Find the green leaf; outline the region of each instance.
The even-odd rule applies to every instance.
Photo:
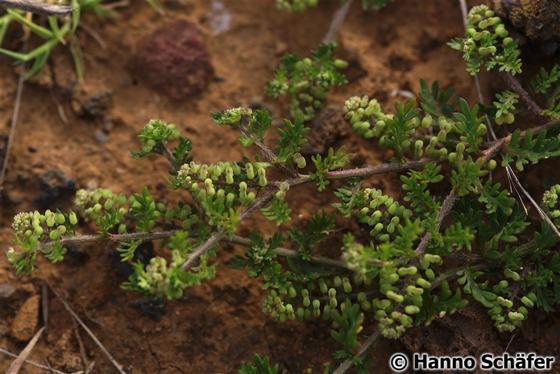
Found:
[[[457,99],[453,99],[454,91],[452,87],[445,90],[441,90],[437,81],[433,82],[431,88],[428,85],[426,81],[422,80],[420,82],[420,90],[419,94],[421,101],[421,106],[424,111],[436,118],[440,116],[450,117],[457,109],[458,102]]]
[[[252,362],[248,364],[246,363],[242,364],[238,374],[278,374],[279,372],[278,366],[271,366],[268,357],[262,357],[257,354],[253,356]]]
[[[283,126],[278,129],[279,139],[277,143],[277,149],[278,159],[283,162],[285,162],[293,158],[294,155],[300,151],[301,146],[307,142],[307,136],[309,129],[304,126],[303,118],[299,117],[294,119],[293,121],[288,120],[284,120]]]
[[[126,242],[121,242],[117,250],[119,253],[121,257],[121,261],[125,262],[129,262],[133,260],[134,258],[135,252],[142,242],[141,240],[134,240]]]
[[[273,200],[265,207],[261,208],[261,212],[266,219],[273,221],[279,226],[289,221],[290,219],[291,210],[288,204],[283,200],[277,198],[273,198]]]

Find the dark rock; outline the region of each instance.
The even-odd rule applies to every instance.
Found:
[[[67,252],[65,256],[65,263],[69,265],[76,266],[80,266],[84,264],[89,260],[90,256],[88,252],[79,248],[74,245],[65,245]]]
[[[66,177],[60,170],[50,170],[38,176],[37,181],[40,193],[36,199],[35,197],[34,204],[40,209],[52,208],[51,209],[59,207],[60,203],[64,200],[74,195],[76,188],[75,181]]]
[[[134,74],[142,81],[146,82],[149,86],[175,100],[182,100],[202,92],[212,79],[214,71],[201,34],[195,25],[186,20],[178,20],[165,25],[143,39],[138,47],[132,66]]]
[[[109,252],[109,259],[112,267],[116,272],[120,276],[127,278],[133,273],[133,269],[132,264],[127,262],[123,262],[119,252],[116,250]],[[136,249],[132,263],[139,262],[146,265],[154,255],[154,248],[152,242],[144,242]]]
[[[72,97],[72,109],[80,117],[92,119],[99,118],[103,118],[112,104],[113,96],[111,91],[105,89],[95,90],[81,87],[75,91]]]
[[[153,318],[157,320],[161,319],[165,314],[167,310],[166,305],[164,301],[160,299],[148,298],[144,298],[137,300],[133,301],[132,305],[137,308],[145,315],[149,317]]]

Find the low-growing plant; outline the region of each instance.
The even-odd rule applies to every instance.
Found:
[[[287,11],[298,12],[304,11],[310,8],[316,7],[319,3],[319,0],[276,0],[276,4],[279,9]],[[361,0],[362,9],[366,10],[371,9],[378,10],[384,7],[393,0]]]
[[[294,55],[287,55],[283,57],[278,68],[274,71],[274,79],[266,84],[266,93],[273,98],[278,98],[282,96],[287,96],[289,100],[289,110],[292,117],[306,121],[312,119],[323,106],[329,88],[346,83],[346,79],[340,71],[347,67],[348,63],[341,59],[336,59],[333,54],[336,47],[334,43],[321,45],[310,57],[301,58]]]
[[[340,148],[306,158],[300,153],[308,131],[304,123],[319,107],[301,112],[301,102],[293,102],[290,111],[293,118],[278,125],[276,145],[266,145],[265,134],[275,130],[269,112],[238,107],[213,114],[216,124],[240,131],[240,145],[259,150],[255,157],[209,164],[192,159],[192,143],[181,136],[175,125],[158,120],[150,121],[139,135],[141,149],[132,153],[136,159],[159,154],[169,161],[169,188],[190,193],[190,200],[175,205],[156,200],[147,189],[129,196],[102,189],[77,191],[74,211],[19,213],[13,223],[16,248],[10,249],[7,256],[19,274],[32,272],[41,254],[54,263],[63,260],[67,246],[102,241],[116,242],[123,261],[133,263],[134,272],[122,287],[154,298],[181,299],[185,289],[212,278],[217,270],[213,260],[219,253],[220,244],[233,243],[247,247],[242,254],[230,262],[233,267],[245,269],[250,277],[261,279],[263,290],[263,311],[276,321],[323,319],[333,325],[332,337],[343,347],[335,356],[342,360],[355,356],[360,332],[374,327],[386,338],[397,339],[414,326],[428,325],[435,319],[455,313],[472,300],[483,306],[499,331],[510,332],[516,330],[536,307],[551,312],[560,302],[560,256],[556,250],[559,240],[560,208],[558,200],[560,185],[552,188],[543,195],[541,217],[527,215],[498,169],[507,168],[510,179],[513,167],[520,171],[545,159],[560,156],[559,120],[527,127],[520,123],[513,114],[524,109],[516,94],[507,91],[497,95],[493,106],[487,108],[456,97],[451,89],[442,90],[438,84],[422,82],[418,99],[397,103],[393,111],[386,111],[376,99],[365,96],[350,97],[343,106],[344,116],[356,134],[389,151],[393,159],[378,165],[352,166],[352,156]],[[302,90],[314,87],[315,66],[342,80],[331,57],[332,47],[324,46],[311,60],[288,58],[272,84],[299,99]],[[522,66],[516,44],[500,40],[500,46],[483,53],[464,53],[470,72],[497,67],[505,72],[518,73]],[[298,207],[290,197],[293,191],[309,183],[335,200],[330,206],[319,206],[309,220],[292,222]],[[276,232],[253,232],[248,238],[237,235],[241,222],[258,211],[278,225]],[[388,173],[400,174],[400,192],[391,196],[372,185],[367,177]],[[497,30],[501,24],[487,8],[475,7],[469,17],[474,28]],[[146,263],[134,262],[136,248],[144,241],[159,241],[158,254]],[[476,39],[468,29],[465,39],[453,42],[454,46],[479,43],[479,48],[490,48],[505,32]],[[545,95],[556,80],[547,73],[539,76],[535,89]],[[260,372],[258,366],[275,373],[266,360],[258,358],[241,372]],[[95,235],[78,235],[79,220],[93,223]],[[495,125],[506,124],[495,139],[486,137]],[[337,256],[326,256],[325,247],[339,252]]]
[[[31,63],[25,74],[25,78],[30,78],[39,73],[46,63],[53,49],[60,45],[68,46],[74,62],[76,77],[81,80],[84,74],[83,52],[78,39],[75,34],[80,22],[83,13],[92,13],[100,17],[109,17],[113,12],[103,7],[102,0],[70,0],[71,13],[67,15],[52,15],[48,16],[36,15],[21,10],[8,8],[0,18],[0,53],[22,63]],[[28,30],[41,40],[40,45],[27,52],[19,52],[3,47],[8,29],[15,22],[24,30]],[[164,12],[156,0],[146,0],[159,13]],[[36,7],[41,7],[39,2]]]

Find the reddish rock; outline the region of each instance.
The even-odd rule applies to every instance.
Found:
[[[11,325],[11,336],[20,341],[28,341],[33,337],[38,325],[39,309],[40,299],[39,295],[35,295],[26,300],[22,306],[19,309]]]
[[[176,100],[181,100],[201,92],[207,87],[213,75],[214,71],[201,34],[197,27],[186,20],[178,20],[167,24],[146,37],[139,44],[132,64],[134,73],[141,82],[145,82],[154,89]]]

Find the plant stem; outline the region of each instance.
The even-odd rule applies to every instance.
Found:
[[[0,5],[8,9],[12,8],[21,10],[41,15],[50,16],[64,16],[70,14],[72,11],[72,7],[68,5],[59,5],[42,3],[34,1],[18,0],[0,0]]]
[[[379,331],[376,329],[374,333],[368,337],[368,339],[360,346],[356,355],[354,356],[358,357],[362,356],[378,339],[380,336]],[[353,363],[353,359],[346,359],[332,374],[343,374],[352,367]]]
[[[347,270],[351,270],[344,262],[326,257],[322,256],[311,256],[310,259],[312,262],[329,266],[341,268]],[[297,251],[291,249],[283,248],[276,248],[275,251],[278,255],[285,257],[298,257],[299,255]],[[227,239],[230,243],[240,244],[246,246],[251,246],[251,240],[240,236],[235,235]]]
[[[524,89],[519,80],[509,73],[506,73],[502,75],[505,80],[508,84],[510,88],[518,94],[522,100],[526,105],[531,112],[538,116],[542,115],[543,110],[531,97],[528,92]]]
[[[216,245],[228,235],[225,230],[221,229],[213,234],[191,254],[182,266],[181,269],[186,270],[195,265],[198,259],[205,254],[215,245]],[[268,190],[267,192],[256,200],[244,211],[240,214],[238,220],[241,221],[249,216],[257,209],[268,202],[273,196],[277,189],[273,188]]]
[[[168,230],[170,231],[150,232],[127,233],[123,234],[108,234],[107,236],[91,235],[82,235],[64,238],[60,241],[62,245],[82,245],[104,241],[119,242],[135,240],[149,241],[168,238],[180,230]],[[53,241],[42,244],[45,246],[53,245]]]

